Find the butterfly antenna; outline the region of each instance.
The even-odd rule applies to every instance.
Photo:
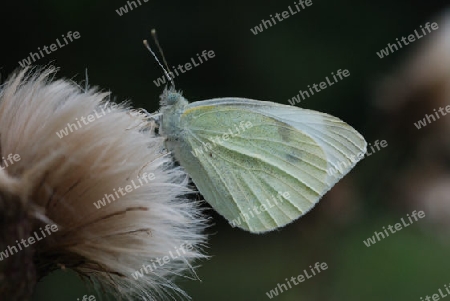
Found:
[[[157,46],[162,58],[167,70],[171,70],[170,69],[168,66],[168,64],[165,58],[165,56],[163,52],[162,48],[159,43],[159,41],[157,37],[156,30],[154,29],[151,30],[152,38],[154,39],[156,46]]]
[[[149,45],[146,39],[143,42],[145,46],[152,54],[157,62],[164,72],[165,75],[172,85],[172,87],[176,87],[175,86],[174,82],[168,71],[169,69],[168,67],[162,51],[156,38],[156,43],[163,58],[163,62],[165,63],[166,67],[165,69],[164,67],[159,60]],[[155,39],[156,35],[153,35],[154,29],[152,31],[153,38]]]

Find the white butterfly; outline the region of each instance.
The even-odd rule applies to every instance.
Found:
[[[366,152],[366,143],[363,137],[353,128],[339,119],[323,113],[275,103],[241,98],[220,98],[190,103],[180,94],[171,89],[165,90],[161,97],[161,107],[160,133],[166,137],[166,147],[187,171],[200,192],[211,206],[233,224],[243,229],[256,233],[266,232],[284,226],[308,212],[333,185],[353,168]]]

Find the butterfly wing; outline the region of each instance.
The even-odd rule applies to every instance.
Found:
[[[267,102],[238,98],[222,98],[193,103],[188,105],[179,122],[183,130],[183,143],[175,152],[176,157],[189,173],[197,187],[209,204],[232,224],[251,232],[266,232],[285,225],[309,211],[328,190],[344,175],[351,169],[365,152],[366,144],[362,136],[351,127],[337,118],[318,112]]]

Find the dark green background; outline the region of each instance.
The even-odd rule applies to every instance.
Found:
[[[0,5],[0,21],[2,32],[0,70],[3,78],[19,66],[18,62],[43,45],[48,45],[69,31],[80,31],[81,38],[38,61],[41,66],[50,63],[60,67],[59,75],[83,82],[87,67],[90,85],[111,91],[118,101],[131,100],[134,106],[144,108],[150,112],[157,110],[161,89],[152,82],[163,73],[142,44],[143,39],[151,39],[150,28],[156,28],[169,65],[185,64],[200,51],[214,50],[216,57],[175,79],[176,85],[190,101],[229,96],[237,96],[288,104],[288,100],[309,84],[318,83],[337,69],[349,69],[351,76],[302,102],[300,107],[318,110],[340,117],[360,131],[368,142],[385,138],[379,134],[380,120],[375,119],[372,101],[374,90],[379,80],[392,71],[420,43],[414,43],[382,60],[375,53],[400,36],[409,34],[427,21],[435,22],[446,1],[427,2],[423,1],[327,1],[313,0],[312,6],[255,36],[249,30],[271,14],[285,10],[294,1],[216,1],[194,0],[150,1],[122,16],[115,11],[127,1],[45,0],[41,1],[9,1]],[[385,198],[383,185],[389,181],[389,175],[383,174],[383,167],[393,163],[389,157],[401,142],[390,140],[387,148],[361,162],[351,173],[352,180],[336,185],[353,185],[352,190],[357,191],[357,208],[328,210],[334,203],[333,194],[324,198],[311,213],[283,229],[264,235],[253,235],[232,227],[222,218],[210,210],[214,224],[208,231],[210,236],[208,253],[212,259],[203,261],[197,271],[201,281],[180,280],[179,284],[196,300],[269,300],[265,293],[287,278],[300,274],[302,270],[318,261],[328,263],[329,269],[284,293],[274,300],[340,301],[413,300],[434,292],[450,282],[449,247],[420,225],[421,221],[368,248],[361,242],[384,226],[397,222],[412,210],[390,204]],[[38,285],[35,301],[74,300],[90,293],[72,273],[59,272]]]

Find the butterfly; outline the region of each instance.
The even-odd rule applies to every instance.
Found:
[[[361,134],[340,119],[324,113],[276,103],[242,98],[218,98],[190,103],[178,92],[172,88],[165,90],[161,96],[160,124],[160,134],[166,138],[165,146],[190,176],[201,194],[210,205],[233,225],[254,233],[263,233],[286,225],[311,210],[324,194],[336,184],[366,154],[366,142]]]

